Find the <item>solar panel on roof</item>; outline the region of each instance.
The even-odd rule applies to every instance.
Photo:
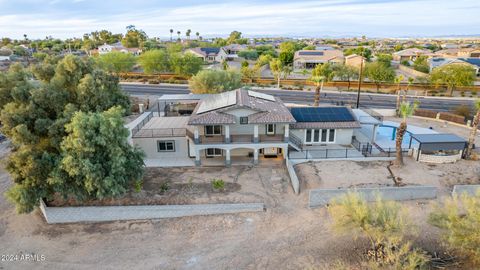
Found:
[[[202,113],[222,108],[236,104],[236,91],[229,91],[224,93],[213,95],[207,98],[202,101],[198,110],[197,109],[197,113]]]
[[[275,98],[273,96],[266,94],[253,91],[249,90],[248,93],[249,96],[263,99],[271,101],[275,101]]]
[[[347,108],[343,107],[303,107],[301,108],[292,108],[291,113],[295,119],[299,122],[348,122],[355,121],[355,119],[351,112]]]
[[[322,51],[301,51],[300,50],[299,55],[307,55],[320,56],[324,55],[324,52]]]
[[[203,51],[207,54],[212,54],[210,53],[218,54],[220,49],[218,48],[200,48],[201,51]]]

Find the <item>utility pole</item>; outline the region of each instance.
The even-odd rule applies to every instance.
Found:
[[[359,108],[360,98],[360,94],[362,81],[363,69],[363,65],[364,59],[363,54],[364,56],[364,52],[362,49],[361,58],[361,62],[359,75],[359,79],[357,95],[356,107],[357,109]]]

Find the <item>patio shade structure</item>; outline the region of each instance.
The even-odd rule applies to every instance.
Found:
[[[448,151],[455,150],[462,151],[463,156],[463,152],[467,146],[467,140],[461,137],[454,134],[444,133],[438,133],[436,134],[412,134],[410,139],[409,148],[411,148],[412,140],[415,140],[419,143],[416,160],[418,160],[421,151]]]

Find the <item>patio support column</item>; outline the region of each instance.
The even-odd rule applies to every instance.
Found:
[[[288,142],[289,140],[289,124],[285,124],[284,137],[284,142]]]
[[[254,143],[258,143],[259,142],[259,138],[258,138],[259,136],[258,125],[254,125],[254,136],[253,141]],[[257,151],[258,153],[258,150]]]
[[[283,147],[282,150],[283,159],[287,159],[288,153],[288,147]]]
[[[258,158],[259,150],[258,149],[254,149],[254,163],[255,165],[258,164]]]
[[[225,151],[226,155],[225,153],[226,158],[225,161],[225,165],[226,167],[230,167],[231,163],[230,149],[226,149]]]
[[[373,125],[373,130],[372,139],[372,143],[374,143],[376,139],[376,135],[377,127],[378,127],[377,125]]]
[[[225,133],[225,143],[230,143],[231,139],[230,141],[230,130],[229,125],[225,125],[224,127]]]
[[[196,144],[200,143],[199,137],[199,133],[198,126],[194,126],[194,141]]]
[[[195,153],[195,164],[196,166],[200,166],[201,165],[200,156],[200,150],[196,150]]]

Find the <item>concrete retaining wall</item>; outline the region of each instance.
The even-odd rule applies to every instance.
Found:
[[[300,184],[297,175],[293,166],[292,162],[287,158],[286,161],[286,165],[289,175],[295,194],[299,194]]]
[[[480,185],[455,185],[452,192],[452,196],[456,194],[461,195],[459,194],[465,193],[468,195],[476,195],[478,191],[479,193],[480,191]]]
[[[316,189],[310,190],[309,197],[309,207],[313,207],[324,206],[330,203],[332,199],[337,198],[351,191],[355,191],[359,193],[368,201],[375,201],[377,191],[384,200],[399,200],[432,199],[436,198],[437,188],[433,186],[409,186],[407,187],[394,187],[372,188],[343,189]]]
[[[219,204],[183,205],[151,205],[129,206],[106,206],[72,207],[48,207],[42,200],[40,203],[40,209],[48,224],[59,223],[90,222],[99,222],[123,220],[131,220],[154,219],[169,218],[204,215],[242,213],[245,212],[257,212],[264,211],[264,203]]]

